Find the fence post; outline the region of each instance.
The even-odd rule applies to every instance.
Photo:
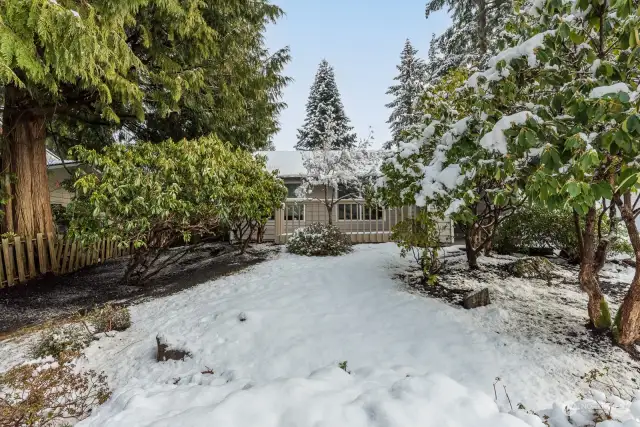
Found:
[[[38,258],[40,269],[41,274],[47,274],[47,267],[46,252],[44,244],[43,233],[38,233],[36,237],[38,254]]]
[[[27,236],[25,241],[26,245],[29,272],[29,276],[32,280],[37,274],[35,260],[34,250],[33,245],[33,240],[32,236]]]
[[[70,237],[69,239],[68,236],[65,240],[60,258],[60,260],[59,269],[61,273],[66,273],[68,270],[68,266],[67,262],[69,255],[69,251],[71,243]]]
[[[72,243],[70,252],[68,268],[68,272],[70,272],[74,271],[74,264],[76,255],[77,247],[77,242],[74,240]]]
[[[25,265],[26,260],[23,251],[21,238],[17,235],[14,240],[14,243],[16,259],[17,268],[18,272],[19,282],[23,283],[26,282]]]
[[[13,263],[13,259],[12,252],[10,249],[9,242],[7,238],[3,238],[2,241],[2,245],[5,264],[8,284],[10,286],[12,286],[14,281]]]
[[[51,265],[53,273],[58,273],[58,264],[56,254],[56,245],[55,238],[53,233],[48,233],[47,236],[48,246],[50,254]]]
[[[5,278],[4,266],[3,265],[2,256],[0,256],[0,288],[4,287],[3,286],[2,282],[4,282]]]

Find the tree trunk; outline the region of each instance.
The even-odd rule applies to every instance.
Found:
[[[635,273],[629,289],[620,308],[620,322],[618,326],[618,342],[623,345],[631,345],[640,339],[640,270],[636,267]],[[620,210],[622,219],[625,223],[633,249],[635,254],[636,266],[640,266],[640,237],[633,213],[631,201],[631,195],[627,192],[623,205],[618,195],[616,202]]]
[[[474,228],[469,226],[465,226],[465,242],[466,254],[469,268],[474,270],[479,268],[477,260],[477,251],[475,247],[473,242],[474,238],[473,233]]]
[[[581,252],[582,256],[580,265],[579,280],[582,290],[586,292],[589,298],[588,305],[588,312],[591,325],[597,329],[609,328],[611,322],[610,318],[603,317],[603,306],[606,302],[603,294],[600,288],[598,277],[598,261],[596,256],[595,239],[596,211],[595,207],[591,207],[585,219],[585,231],[581,233],[583,244]]]
[[[30,113],[27,109],[30,105],[29,95],[13,86],[9,85],[5,87],[5,108],[3,118],[4,146],[2,155],[3,169],[14,175],[16,180],[12,186],[13,204],[13,216],[10,209],[6,209],[5,228],[23,236],[29,235],[34,236],[38,233],[49,233],[54,231],[54,225],[50,202],[50,196],[48,183],[45,140],[46,136],[44,116]]]
[[[326,205],[328,216],[328,224],[331,225],[333,224],[333,214],[332,216],[333,210],[333,205]]]

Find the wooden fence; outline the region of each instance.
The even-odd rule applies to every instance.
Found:
[[[365,200],[346,200],[338,202],[330,214],[323,202],[315,200],[286,201],[284,208],[276,212],[275,218],[274,237],[275,243],[284,244],[296,229],[318,222],[327,224],[329,220],[351,239],[352,243],[375,243],[390,242],[394,226],[406,219],[415,218],[421,208],[414,206],[405,206],[401,208],[377,208],[366,206]],[[453,222],[449,219],[437,220],[441,243],[453,243]]]
[[[120,244],[114,240],[103,240],[98,243],[87,245],[60,235],[50,234],[38,234],[35,238],[19,236],[1,239],[0,274],[0,288],[26,282],[47,273],[63,274],[72,272],[84,267],[104,262],[106,260],[116,258],[130,254],[132,250],[131,246]]]

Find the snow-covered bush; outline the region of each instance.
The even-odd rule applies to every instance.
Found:
[[[73,324],[60,327],[56,327],[45,331],[38,341],[34,344],[31,350],[31,355],[35,358],[43,358],[48,356],[52,356],[56,358],[62,357],[64,353],[73,352],[78,352],[87,347],[93,338],[83,326]]]
[[[393,229],[391,239],[396,242],[401,249],[401,256],[404,257],[411,254],[418,265],[423,274],[425,279],[430,283],[434,283],[441,266],[438,256],[440,245],[439,232],[436,220],[436,214],[422,209],[415,218],[406,219],[397,224]]]
[[[16,366],[0,375],[0,427],[44,426],[61,426],[66,421],[79,420],[88,416],[92,408],[105,402],[111,394],[107,386],[106,375],[92,371],[78,372],[72,362],[72,355],[67,355],[57,361],[50,357]]]
[[[352,248],[351,242],[349,237],[332,224],[315,223],[306,227],[297,229],[290,238],[287,243],[287,248],[290,253],[307,256],[338,256],[350,252]]]
[[[124,307],[117,307],[107,303],[104,307],[95,309],[90,315],[90,321],[95,329],[95,332],[100,332],[121,331],[128,329],[131,325],[130,314],[128,308]]]

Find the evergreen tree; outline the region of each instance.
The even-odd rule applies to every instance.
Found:
[[[131,139],[142,137],[154,140],[197,136],[216,131],[237,145],[265,146],[277,127],[277,113],[282,107],[278,94],[287,80],[279,74],[289,52],[284,49],[269,57],[263,44],[263,27],[282,13],[265,0],[175,0],[95,0],[5,0],[0,3],[0,82],[3,102],[2,171],[16,177],[4,189],[12,202],[5,205],[5,230],[24,235],[52,232],[54,227],[50,208],[45,149],[47,138],[64,148],[79,142],[93,147],[112,142],[116,133]]]
[[[429,0],[426,6],[426,19],[434,13],[447,7],[453,23],[439,36],[432,39],[427,66],[428,75],[430,79],[440,78],[452,69],[470,65],[479,66],[484,66],[488,58],[499,51],[498,34],[503,31],[508,18],[512,12],[512,2],[504,0]]]
[[[331,132],[332,148],[337,149],[354,147],[356,143],[356,135],[352,132],[353,128],[349,125],[350,121],[346,115],[344,109],[335,79],[334,71],[327,61],[323,60],[320,64],[312,86],[306,108],[306,118],[302,127],[298,131],[298,141],[295,149],[302,150],[308,150],[321,149],[329,137],[328,133]]]
[[[422,121],[423,113],[415,108],[415,104],[419,99],[422,92],[423,85],[426,70],[424,62],[420,58],[416,56],[418,52],[411,44],[408,38],[401,54],[401,63],[397,67],[399,74],[394,80],[399,83],[390,87],[386,94],[394,96],[394,100],[386,105],[387,108],[392,108],[393,110],[387,122],[390,126],[392,134],[392,140],[385,144],[386,149],[396,146],[403,140],[405,133]]]

